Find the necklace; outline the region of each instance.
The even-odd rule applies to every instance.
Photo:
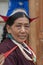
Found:
[[[26,49],[26,48],[23,47],[21,44],[12,39],[11,39],[18,46],[25,58],[28,60],[36,62],[36,56],[34,53],[27,45],[26,43],[23,42],[24,45],[28,48],[29,50]],[[28,53],[31,54],[32,51],[32,54],[33,54],[32,58],[30,58],[30,56],[27,55],[27,53],[25,51],[27,51]],[[26,50],[24,51],[24,50]]]

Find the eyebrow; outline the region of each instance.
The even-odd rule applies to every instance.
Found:
[[[23,23],[27,25],[28,24],[30,23]],[[19,24],[24,24],[22,23],[16,23]]]
[[[29,27],[29,23],[23,23],[25,24],[21,23],[17,23],[16,25],[23,25],[27,26],[28,25]]]

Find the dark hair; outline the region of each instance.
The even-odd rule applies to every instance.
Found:
[[[8,32],[7,33],[6,25],[12,26],[15,20],[21,17],[25,17],[29,19],[29,17],[23,12],[18,12],[9,17],[7,21],[6,22],[5,27],[4,25],[3,32],[2,37],[3,37],[1,41],[3,41],[5,39]]]

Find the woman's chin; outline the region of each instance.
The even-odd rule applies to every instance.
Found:
[[[23,42],[27,39],[19,39],[19,42]]]

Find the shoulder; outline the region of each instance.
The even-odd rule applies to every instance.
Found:
[[[15,47],[15,45],[12,41],[11,39],[7,38],[2,42],[0,43],[0,47],[1,46],[5,45],[3,46],[9,46],[10,44],[10,46],[14,45]]]
[[[5,52],[11,49],[16,46],[10,39],[6,39],[1,43],[0,44],[0,52]]]

